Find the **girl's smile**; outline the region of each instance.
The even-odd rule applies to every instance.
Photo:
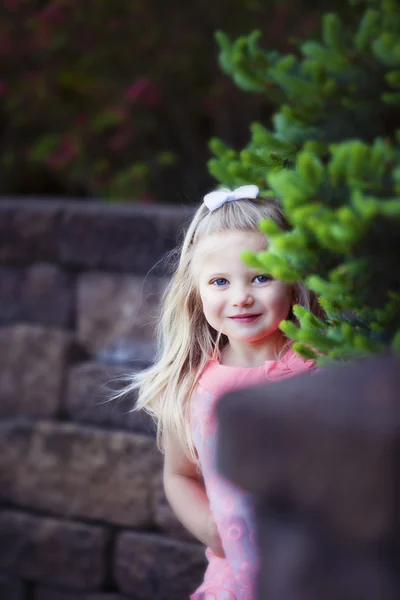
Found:
[[[228,318],[236,321],[239,323],[251,323],[261,316],[261,314],[239,314],[241,315],[237,315],[229,317]]]
[[[204,314],[207,321],[215,330],[228,336],[230,355],[243,359],[245,355],[249,357],[254,352],[265,360],[276,357],[284,342],[284,337],[279,328],[280,322],[287,318],[292,302],[292,286],[283,283],[266,274],[258,272],[244,263],[240,256],[243,249],[258,252],[266,248],[266,239],[260,232],[222,231],[208,236],[199,242],[195,258],[195,268],[199,283],[198,287]]]

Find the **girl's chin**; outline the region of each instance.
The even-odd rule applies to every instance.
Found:
[[[279,331],[280,335],[276,335],[278,330],[274,330],[271,332],[270,330],[266,332],[253,332],[247,331],[239,332],[237,331],[223,332],[227,337],[230,343],[241,343],[256,344],[260,346],[264,344],[269,344],[273,339],[275,342],[279,339],[284,337],[282,333]]]

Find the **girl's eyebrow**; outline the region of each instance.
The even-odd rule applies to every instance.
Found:
[[[222,277],[226,278],[227,277],[227,273],[223,272],[217,272],[208,274],[207,275],[208,278],[217,277]]]

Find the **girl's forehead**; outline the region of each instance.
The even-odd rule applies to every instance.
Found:
[[[266,249],[267,245],[266,237],[260,232],[235,232],[225,231],[211,234],[204,237],[197,244],[194,251],[193,262],[194,270],[198,273],[206,269],[215,269],[220,270],[233,260],[236,264],[238,261],[242,262],[240,257],[242,250],[249,250],[254,252],[258,252]]]
[[[239,254],[244,250],[249,250],[255,252],[263,250],[267,247],[267,241],[265,236],[261,232],[225,231],[210,234],[201,239],[198,243],[195,251],[196,255],[203,258],[214,254],[216,255],[224,253],[235,253]]]

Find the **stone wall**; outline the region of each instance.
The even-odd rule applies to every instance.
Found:
[[[153,334],[158,301],[168,277],[168,266],[161,260],[173,247],[190,210],[173,207],[112,206],[96,203],[3,199],[0,206],[0,600],[184,600],[202,578],[205,562],[203,548],[184,532],[170,511],[163,492],[161,474],[162,459],[156,448],[153,425],[140,414],[128,412],[136,400],[132,397],[110,402],[110,392],[120,387],[122,375],[144,367],[153,357]]]

